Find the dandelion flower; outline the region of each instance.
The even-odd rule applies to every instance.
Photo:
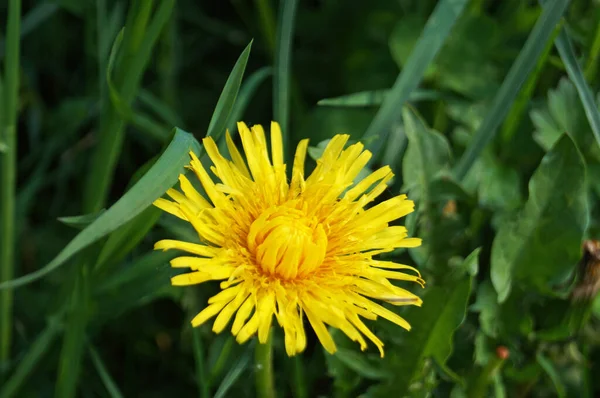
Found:
[[[192,321],[192,326],[199,326],[215,316],[213,331],[220,334],[232,320],[231,332],[241,344],[257,333],[261,344],[267,341],[274,316],[284,331],[286,352],[290,356],[302,352],[306,347],[305,316],[325,349],[332,354],[337,350],[327,326],[338,328],[365,350],[369,339],[375,344],[383,357],[383,343],[365,324],[361,318],[372,320],[382,317],[408,330],[411,326],[394,312],[377,303],[373,299],[396,305],[421,305],[420,297],[393,284],[389,280],[424,283],[418,272],[410,266],[374,259],[375,255],[396,249],[420,246],[421,240],[408,237],[404,226],[390,226],[391,222],[412,212],[415,204],[402,195],[369,206],[386,188],[394,173],[386,165],[354,184],[360,172],[372,156],[360,142],[346,147],[349,135],[337,135],[331,139],[311,175],[306,178],[303,170],[309,140],[302,140],[296,149],[290,182],[286,175],[280,126],[274,121],[271,125],[270,154],[262,126],[247,127],[243,122],[238,124],[245,158],[238,150],[228,134],[226,138],[231,161],[221,155],[215,143],[210,137],[203,140],[204,148],[214,165],[210,169],[220,182],[215,182],[193,152],[189,166],[201,183],[206,196],[199,193],[184,175],[179,175],[180,191],[171,188],[166,193],[172,200],[158,199],[154,204],[161,209],[190,223],[198,234],[202,244],[164,239],[156,243],[155,250],[177,249],[191,254],[172,259],[171,266],[192,270],[172,278],[173,286],[194,285],[213,280],[221,281],[220,292],[208,300],[208,305]]]

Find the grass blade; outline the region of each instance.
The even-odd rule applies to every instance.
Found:
[[[121,57],[116,69],[115,85],[123,103],[129,106],[134,99],[149,61],[151,53],[160,33],[170,17],[174,4],[174,0],[165,0],[160,2],[152,19],[146,29],[148,7],[151,7],[151,2],[147,0],[133,3],[128,20],[128,27],[123,37],[123,44],[125,54]],[[117,110],[107,106],[100,122],[99,143],[94,154],[89,177],[86,181],[86,186],[84,192],[84,213],[91,213],[99,210],[103,207],[112,177],[121,149],[123,138],[123,131],[125,124]],[[144,7],[139,11],[139,7]]]
[[[567,7],[569,0],[551,0],[544,9],[517,58],[513,64],[494,99],[490,110],[474,135],[468,147],[455,168],[454,173],[458,180],[462,180],[485,147],[494,137],[500,124],[508,112],[527,77],[532,70],[543,51],[546,43],[549,39]]]
[[[227,127],[230,132],[236,130],[236,122],[241,121],[247,107],[259,86],[272,74],[272,69],[269,67],[264,67],[254,72],[249,76],[241,87],[237,98],[231,113]]]
[[[214,398],[221,398],[226,397],[229,390],[241,375],[248,366],[250,362],[252,346],[249,346],[247,351],[239,358],[226,375],[220,385],[217,391],[214,396]]]
[[[433,60],[449,35],[452,28],[465,7],[467,0],[442,0],[438,4],[429,18],[422,33],[405,66],[399,75],[394,85],[363,136],[363,141],[371,141],[369,148],[373,153],[378,153],[386,141],[387,136],[392,127],[400,118],[402,106],[407,100],[412,91],[417,88],[428,66]],[[375,136],[379,139],[374,140]]]
[[[4,65],[5,71],[5,85],[2,90],[3,98],[1,102],[3,106],[2,115],[0,122],[0,137],[6,147],[4,151],[0,153],[0,284],[13,278],[14,272],[15,224],[15,206],[17,166],[16,162],[17,152],[17,132],[19,81],[20,57],[20,38],[21,0],[11,0],[8,5],[7,38],[7,52]],[[13,296],[11,291],[2,291],[0,295],[0,363],[9,360],[13,326],[12,322],[13,304]]]
[[[277,41],[275,50],[274,69],[273,100],[273,110],[274,120],[280,124],[283,136],[284,151],[287,147],[289,134],[289,118],[291,90],[291,58],[294,23],[298,2],[297,0],[290,0],[281,3],[279,13],[276,39]]]
[[[226,127],[237,97],[245,70],[250,53],[252,44],[252,40],[246,47],[238,59],[226,82],[218,101],[208,127],[207,136],[212,136],[216,141],[224,132]]]
[[[12,375],[2,386],[0,390],[0,397],[7,398],[16,397],[19,390],[50,347],[54,341],[61,329],[60,323],[52,319],[45,328],[30,346],[29,350],[21,360],[15,371]]]
[[[567,29],[563,29],[555,40],[555,44],[560,56],[564,63],[569,76],[576,88],[584,108],[585,113],[595,138],[600,146],[600,113],[597,106],[591,89],[587,82],[581,67],[578,62],[570,39],[566,30]]]
[[[89,353],[93,363],[105,387],[111,398],[122,398],[123,396],[118,387],[109,373],[100,356],[97,352],[94,347],[90,345],[89,348]]]
[[[200,329],[192,327],[193,351],[195,364],[196,376],[196,382],[198,386],[199,390],[199,396],[202,398],[206,398],[210,397],[210,387],[209,382],[204,365],[205,359],[205,354],[204,345],[200,333]]]
[[[37,271],[10,281],[0,283],[0,289],[11,289],[39,279],[61,266],[75,254],[118,228],[139,214],[149,206],[177,181],[178,175],[183,171],[183,167],[189,163],[189,151],[200,152],[199,144],[192,135],[177,128],[175,135],[172,141],[153,167],[146,173],[134,187],[126,193],[112,206],[91,224],[77,235],[51,262]]]

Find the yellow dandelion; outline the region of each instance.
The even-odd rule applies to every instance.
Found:
[[[233,318],[231,332],[241,344],[257,333],[261,344],[267,341],[274,316],[284,331],[286,352],[290,356],[302,352],[306,345],[304,314],[327,352],[334,353],[337,348],[326,326],[336,327],[366,350],[366,337],[376,345],[383,357],[383,343],[363,322],[362,318],[373,320],[380,316],[408,330],[411,326],[400,316],[372,300],[377,299],[395,305],[421,305],[420,297],[393,284],[389,280],[411,281],[424,285],[419,272],[411,266],[373,259],[377,254],[420,245],[421,239],[407,237],[407,228],[388,224],[414,211],[414,203],[401,195],[367,208],[386,188],[393,174],[388,166],[382,167],[357,183],[353,183],[372,155],[359,142],[345,148],[349,135],[337,135],[331,139],[312,174],[306,178],[303,170],[309,140],[302,140],[296,150],[290,182],[286,176],[280,127],[274,121],[271,125],[271,156],[262,126],[247,127],[243,122],[238,125],[245,155],[245,160],[227,133],[227,145],[232,161],[224,158],[211,138],[203,139],[203,145],[214,165],[210,170],[221,182],[216,184],[193,152],[189,168],[197,175],[206,195],[201,195],[184,175],[179,175],[180,191],[169,189],[166,194],[174,201],[159,198],[154,204],[163,210],[191,223],[203,244],[166,240],[157,241],[155,249],[177,249],[192,254],[172,259],[171,266],[189,268],[191,272],[172,277],[172,284],[177,286],[198,284],[220,279],[220,292],[208,300],[208,305],[191,322],[197,327],[216,315],[212,331],[220,334]],[[413,275],[398,270],[412,270]]]

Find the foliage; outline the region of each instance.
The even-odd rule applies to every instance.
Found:
[[[255,341],[239,346],[229,334],[214,335],[208,325],[192,330],[189,321],[216,290],[216,285],[175,289],[169,285],[171,253],[153,252],[152,243],[163,237],[197,240],[194,230],[149,206],[184,172],[189,150],[203,157],[202,138],[209,134],[223,147],[227,128],[236,141],[236,120],[267,125],[275,117],[283,124],[288,157],[299,139],[310,138],[309,168],[335,133],[346,133],[375,152],[369,170],[388,164],[396,173],[385,196],[407,193],[418,209],[405,221],[412,235],[424,238],[423,247],[381,255],[417,267],[427,283],[425,289],[415,291],[423,300],[422,308],[389,307],[412,323],[410,333],[381,320],[369,324],[386,346],[383,360],[372,346],[364,353],[341,333],[332,332],[340,351],[329,356],[309,331],[307,350],[297,358],[286,357],[281,330],[273,328],[274,383],[279,396],[309,397],[482,396],[598,396],[600,367],[600,260],[581,262],[583,241],[600,239],[600,113],[598,109],[600,46],[600,5],[593,0],[469,0],[418,0],[354,2],[247,1],[209,2],[163,0],[29,1],[0,1],[0,216],[0,397],[183,396],[255,397]]]

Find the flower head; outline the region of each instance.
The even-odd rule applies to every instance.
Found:
[[[189,167],[199,179],[206,196],[201,195],[183,174],[179,178],[181,192],[171,188],[166,194],[174,201],[159,198],[154,205],[192,224],[203,244],[166,240],[156,242],[155,249],[178,249],[192,254],[172,259],[171,266],[192,269],[171,279],[173,285],[191,285],[219,279],[221,291],[208,300],[208,305],[191,322],[197,327],[216,315],[212,330],[219,334],[233,318],[231,330],[241,344],[257,333],[260,343],[266,342],[274,316],[284,331],[286,352],[291,356],[303,351],[306,345],[303,319],[305,315],[325,349],[332,354],[337,348],[326,326],[337,327],[366,350],[366,338],[374,342],[383,357],[383,343],[363,322],[361,318],[373,320],[380,316],[406,329],[411,326],[400,316],[372,300],[376,299],[395,305],[421,305],[421,299],[409,291],[391,284],[390,280],[424,283],[418,272],[410,266],[374,259],[375,255],[403,247],[420,246],[420,239],[408,237],[404,226],[390,226],[391,222],[413,212],[414,203],[401,195],[368,207],[386,188],[393,174],[389,166],[382,167],[355,184],[353,183],[372,155],[359,142],[345,148],[349,135],[337,135],[331,139],[312,174],[306,178],[303,170],[309,140],[302,140],[297,147],[289,183],[284,162],[281,131],[277,123],[271,123],[270,155],[264,131],[261,126],[248,127],[240,122],[238,126],[245,155],[245,160],[227,134],[227,145],[231,161],[222,156],[211,138],[203,139],[204,148],[214,165],[210,170],[221,182],[216,184],[193,152]],[[415,274],[401,272],[408,269]]]

